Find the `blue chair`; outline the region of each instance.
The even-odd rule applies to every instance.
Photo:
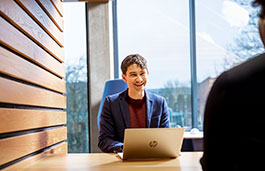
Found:
[[[128,88],[127,83],[126,83],[121,79],[115,79],[113,80],[109,80],[105,82],[105,85],[103,94],[100,105],[97,118],[98,125],[98,129],[100,129],[100,116],[104,102],[106,96],[121,92],[127,89]]]

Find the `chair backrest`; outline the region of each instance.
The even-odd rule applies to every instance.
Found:
[[[100,116],[102,109],[104,101],[106,96],[121,92],[127,89],[127,83],[126,83],[121,79],[115,79],[113,80],[109,80],[105,82],[105,85],[103,94],[100,105],[97,118],[98,128],[99,130],[100,128]]]

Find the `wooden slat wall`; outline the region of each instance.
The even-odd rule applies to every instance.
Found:
[[[29,158],[27,158],[20,162],[18,162],[2,170],[5,171],[12,170],[10,171],[16,170],[20,170],[24,168],[25,166],[29,165],[38,160],[52,154],[63,154],[67,153],[67,144],[68,143],[64,142],[57,145],[54,145],[53,148],[49,149],[48,149],[45,151],[35,155]]]
[[[63,2],[59,0],[1,0],[0,3],[0,100],[0,169],[9,170],[17,170],[31,163],[48,155],[56,153],[67,154],[67,143],[66,114],[65,110],[66,106],[66,91],[64,77],[65,77],[64,62],[63,11]]]
[[[62,128],[52,129],[50,130],[27,134],[14,137],[2,139],[0,141],[0,164],[3,164],[24,156],[28,154],[32,153],[41,149],[47,147],[64,140],[66,139],[66,128],[64,127]]]
[[[61,2],[59,1],[61,0],[51,0],[51,1],[54,5],[59,13],[62,18],[63,16],[63,7]]]
[[[8,0],[3,0],[0,7],[1,13],[6,19],[14,25],[26,35],[33,40],[41,47],[61,62],[64,60],[63,50],[42,28],[38,26],[38,25],[24,10],[19,7],[16,2]]]
[[[92,3],[96,2],[99,3],[97,2],[106,3],[111,0],[77,0],[79,1],[92,2]]]
[[[64,66],[58,61],[31,40],[5,20],[4,18],[0,17],[0,29],[1,27],[0,36],[0,44],[5,46],[20,54],[21,55],[26,58],[48,70],[54,74],[62,78],[65,76]]]
[[[24,109],[16,109],[0,108],[0,114],[1,112],[0,119],[1,122],[0,127],[0,133],[5,133],[18,131],[23,130],[27,130],[37,128],[47,127],[51,126],[62,125],[66,124],[66,112],[58,110],[59,111],[49,110],[36,110],[30,109],[32,110]],[[39,117],[34,117],[37,116]]]
[[[24,10],[27,11],[30,16],[46,31],[62,48],[64,39],[63,34],[49,18],[49,17],[41,8],[37,3],[35,0],[16,0],[17,3],[22,6]],[[57,2],[58,0],[56,1],[56,5],[58,5],[60,9],[60,12],[62,12],[62,3]]]
[[[47,0],[36,0],[38,3],[51,19],[58,28],[59,29],[62,31],[63,31],[63,20],[62,18],[56,9],[56,8],[51,1]]]

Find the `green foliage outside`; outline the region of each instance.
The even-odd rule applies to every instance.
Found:
[[[67,115],[68,147],[68,153],[83,153],[89,151],[88,146],[88,112],[87,79],[86,62],[84,58],[80,58],[79,63],[75,65],[67,66],[66,69],[66,75],[65,82],[66,80],[67,98]]]

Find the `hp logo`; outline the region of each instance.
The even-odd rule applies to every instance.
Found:
[[[153,148],[157,146],[158,144],[158,142],[156,141],[150,141],[149,146]]]

